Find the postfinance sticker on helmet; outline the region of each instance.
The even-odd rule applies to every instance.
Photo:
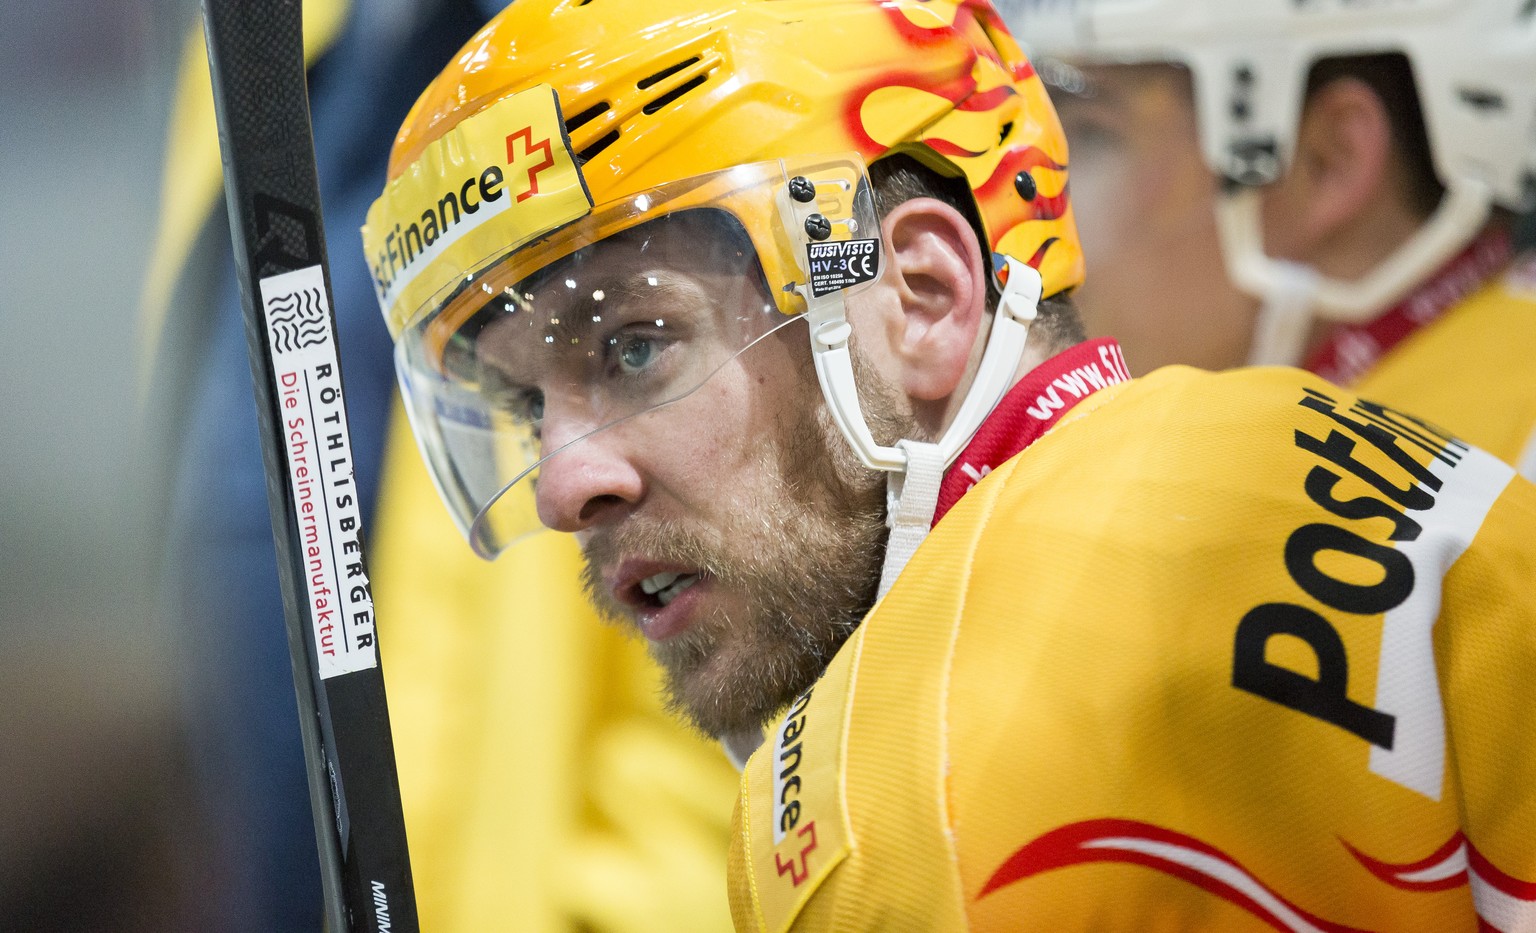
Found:
[[[505,254],[590,212],[593,203],[566,136],[556,94],[548,85],[539,85],[511,96],[462,122],[427,147],[370,208],[362,234],[379,298],[392,333],[398,335],[416,310],[483,261]]]

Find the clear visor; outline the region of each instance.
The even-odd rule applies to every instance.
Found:
[[[396,363],[412,425],[439,491],[475,551],[488,559],[541,526],[534,493],[540,470],[596,432],[647,414],[647,436],[662,444],[672,432],[694,430],[710,395],[698,390],[740,354],[800,318],[808,283],[862,285],[878,275],[878,227],[862,166],[855,156],[798,166],[775,162],[742,166],[665,186],[602,208],[544,240],[466,271],[455,288],[409,324],[396,342]],[[829,254],[828,244],[838,244],[835,261],[853,260],[854,271],[830,279],[804,271]]]

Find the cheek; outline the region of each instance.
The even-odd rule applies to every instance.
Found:
[[[1145,140],[1136,146],[1074,152],[1072,168],[1072,202],[1087,258],[1098,267],[1090,267],[1090,275],[1104,271],[1101,267],[1129,261],[1143,267],[1162,264],[1170,256],[1209,249],[1215,245],[1214,184],[1193,146],[1176,146],[1165,140]]]
[[[759,480],[761,452],[771,437],[771,426],[756,425],[764,405],[759,398],[765,393],[757,378],[728,364],[691,395],[656,413],[646,431],[643,467],[655,487],[664,490],[691,514],[710,515],[738,508],[750,499],[750,490]]]
[[[1123,152],[1081,147],[1073,150],[1070,169],[1071,199],[1079,233],[1089,260],[1113,255],[1135,240],[1130,234],[1135,225],[1133,218],[1146,212],[1140,196],[1144,194],[1132,180],[1136,164]]]
[[[751,514],[792,492],[782,459],[786,430],[808,411],[823,404],[809,356],[808,336],[804,327],[791,325],[758,342],[712,375],[697,391],[669,407],[659,427],[647,427],[642,466],[654,490],[673,501],[662,509],[720,521],[731,515]]]
[[[1215,223],[1215,182],[1190,141],[1149,143],[1141,151],[1074,163],[1073,189],[1087,268],[1086,281],[1075,297],[1089,333],[1119,337],[1135,372],[1143,373],[1167,363],[1186,362],[1217,369],[1242,362],[1251,313],[1250,302],[1229,283]]]
[[[1133,151],[1120,148],[1074,155],[1072,167],[1072,200],[1086,265],[1086,280],[1074,296],[1089,334],[1115,336],[1127,343],[1128,353],[1165,303],[1169,305],[1187,283],[1187,263],[1174,255],[1188,247],[1169,230],[1183,224],[1186,207],[1168,194],[1175,185],[1154,161]]]

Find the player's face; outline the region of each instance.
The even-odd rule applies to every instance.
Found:
[[[536,502],[545,525],[577,535],[587,560],[585,581],[592,600],[606,615],[634,626],[665,670],[672,706],[709,734],[720,735],[757,725],[811,684],[874,601],[885,537],[883,475],[860,466],[829,421],[812,369],[803,323],[772,332],[726,364],[687,397],[613,425],[580,440],[542,464]],[[690,335],[708,332],[687,326],[692,305],[703,315],[747,313],[751,308],[718,308],[722,301],[743,301],[760,310],[765,294],[725,280],[687,257],[687,245],[651,242],[642,250],[616,242],[599,264],[611,295],[644,292],[623,283],[657,281],[674,335],[636,330],[620,362],[639,376],[654,366],[660,377],[690,351]],[[589,419],[562,392],[545,393],[542,432],[545,451],[555,450],[585,428]],[[871,418],[877,432],[893,429],[879,413],[899,410],[890,397]],[[868,371],[859,374],[866,386],[876,381]]]
[[[1072,198],[1089,272],[1074,298],[1091,336],[1114,336],[1123,343],[1130,366],[1140,374],[1172,362],[1215,369],[1244,364],[1258,304],[1229,283],[1220,249],[1214,212],[1218,181],[1202,160],[1198,145],[1192,94],[1187,73],[1173,65],[1087,66],[1085,92],[1053,94],[1070,146]]]

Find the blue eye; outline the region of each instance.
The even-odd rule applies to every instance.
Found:
[[[500,407],[517,422],[525,425],[536,426],[543,419],[545,403],[543,393],[537,389],[527,388],[508,388],[497,393]]]
[[[614,349],[613,358],[616,362],[620,371],[627,375],[632,375],[640,372],[654,364],[658,353],[658,346],[652,338],[630,334],[613,338],[609,343]]]

